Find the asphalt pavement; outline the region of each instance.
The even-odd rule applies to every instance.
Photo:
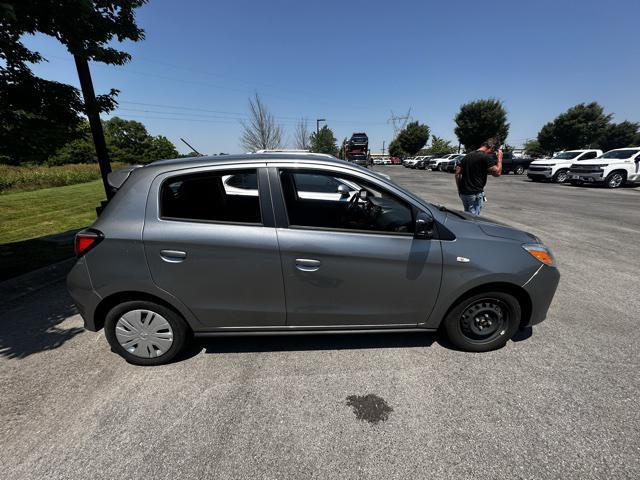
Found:
[[[102,333],[86,333],[61,281],[0,306],[0,469],[3,479],[175,478],[362,479],[452,478],[537,479],[640,478],[640,290],[638,268],[640,229],[640,189],[627,188],[614,190],[531,183],[524,177],[508,176],[490,180],[483,214],[539,235],[555,252],[563,277],[546,321],[496,352],[474,354],[454,351],[432,334],[407,334],[230,338],[199,341],[177,363],[150,368],[131,366],[110,351]],[[460,205],[451,174],[408,170],[401,167],[376,167],[424,198],[458,209]]]

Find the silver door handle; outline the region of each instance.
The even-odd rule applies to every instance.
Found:
[[[302,271],[309,272],[317,271],[322,263],[318,260],[300,258],[295,260],[296,266],[297,269]]]
[[[170,263],[179,263],[185,260],[187,256],[187,252],[176,250],[161,250],[160,255],[163,260]]]

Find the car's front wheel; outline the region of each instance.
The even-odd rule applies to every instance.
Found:
[[[608,188],[619,188],[625,183],[626,179],[624,172],[615,171],[606,176],[605,182]]]
[[[566,170],[559,170],[553,177],[553,181],[556,183],[563,183],[567,181],[568,177],[568,171]]]
[[[170,362],[176,355],[182,351],[187,342],[189,329],[184,320],[174,311],[162,305],[147,301],[127,301],[116,306],[109,311],[105,320],[105,335],[112,349],[130,363],[138,365],[158,365]]]
[[[515,334],[520,326],[521,318],[521,309],[518,300],[511,295],[503,292],[494,291],[474,295],[461,300],[449,313],[444,321],[444,328],[451,343],[462,350],[476,352],[485,352],[503,347]]]
[[[525,171],[525,168],[522,166],[518,166],[515,171],[515,174],[518,175],[523,175]]]

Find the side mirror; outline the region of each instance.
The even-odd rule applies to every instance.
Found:
[[[419,239],[429,239],[433,238],[435,223],[433,217],[429,214],[424,212],[420,212],[417,216],[415,224],[414,238]]]
[[[350,191],[348,187],[346,185],[342,184],[340,184],[337,189],[337,191],[341,196],[342,197],[347,197],[350,195]]]

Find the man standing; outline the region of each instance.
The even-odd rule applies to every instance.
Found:
[[[455,177],[458,191],[464,207],[464,211],[476,216],[479,215],[483,205],[484,197],[484,188],[486,184],[488,173],[495,177],[499,177],[502,172],[502,163],[503,153],[500,149],[498,140],[494,138],[490,138],[483,143],[481,147],[477,150],[468,154],[461,160],[456,168]]]

